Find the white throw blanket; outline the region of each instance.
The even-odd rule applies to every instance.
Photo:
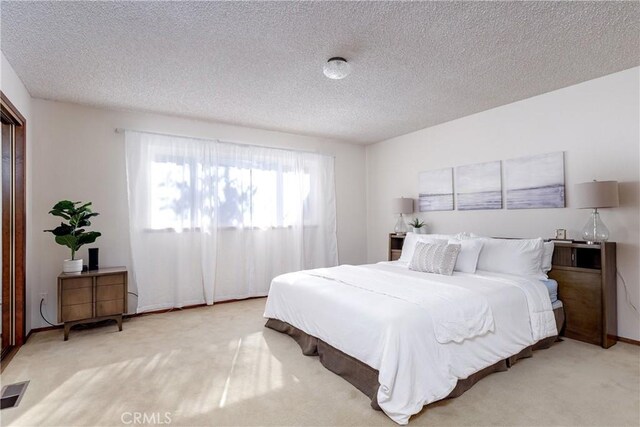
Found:
[[[439,343],[458,342],[481,335],[494,330],[494,322],[492,312],[487,300],[481,293],[432,279],[433,275],[426,275],[422,278],[409,278],[395,272],[366,268],[361,266],[343,265],[337,267],[316,269],[303,272],[310,275],[336,281],[341,283],[368,291],[400,299],[426,309],[431,316],[436,339]]]
[[[557,328],[555,318],[548,295],[548,290],[543,286],[532,286],[532,282],[537,284],[538,280],[504,274],[477,271],[475,275],[518,287],[526,296],[532,334],[532,337],[536,342],[544,338],[548,337],[551,331],[553,335],[557,334]]]
[[[400,424],[406,424],[411,416],[421,411],[423,406],[444,398],[455,388],[458,380],[519,352],[542,338],[557,334],[550,302],[546,289],[541,282],[518,277],[485,273],[473,275],[456,273],[451,277],[411,271],[398,262],[354,267],[325,269],[285,274],[272,280],[264,316],[286,322],[379,371],[377,403],[391,419]],[[483,334],[473,336],[487,327],[487,322],[473,323],[482,317],[473,315],[479,306],[479,312],[492,316],[494,327]],[[471,317],[473,325],[459,326],[466,314]],[[478,295],[477,302],[465,302],[469,295]],[[458,339],[466,335],[474,337],[443,343],[447,338]],[[455,307],[459,302],[454,296],[462,296],[461,307]],[[453,306],[451,317],[446,319],[446,312]],[[488,303],[489,310],[484,309],[483,300]]]

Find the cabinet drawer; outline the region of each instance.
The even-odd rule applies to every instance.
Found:
[[[124,274],[114,274],[112,275],[98,276],[97,279],[97,285],[99,286],[103,286],[117,284],[124,284],[125,282],[125,278]]]
[[[96,296],[96,301],[103,301],[120,299],[122,301],[124,294],[124,284],[118,284],[114,285],[104,285],[97,287]]]
[[[74,305],[78,304],[91,303],[93,295],[92,288],[88,287],[77,288],[67,289],[66,286],[62,293],[62,300],[61,302],[62,306]]]
[[[64,290],[71,289],[75,289],[79,288],[92,287],[92,277],[84,277],[82,278],[68,278],[62,279],[62,285]]]
[[[568,337],[599,344],[602,336],[602,312],[601,275],[597,273],[556,269],[550,272],[549,276],[559,282],[558,297],[563,303],[565,308],[566,322],[565,335]]]
[[[390,261],[394,261],[398,260],[401,256],[402,250],[398,250],[392,249],[391,252],[391,257]]]
[[[82,304],[70,305],[62,306],[62,315],[61,322],[68,322],[78,320],[88,319],[93,317],[92,304],[88,303],[86,304]]]
[[[97,317],[110,315],[121,314],[124,312],[123,307],[124,303],[122,299],[117,299],[119,300],[99,301],[96,302],[96,315]]]

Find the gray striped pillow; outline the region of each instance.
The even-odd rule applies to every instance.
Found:
[[[460,244],[434,243],[429,243],[417,242],[415,251],[409,265],[409,269],[417,271],[447,275],[452,275],[461,246]]]

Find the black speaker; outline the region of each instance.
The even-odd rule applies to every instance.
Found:
[[[97,248],[90,248],[88,249],[89,257],[89,262],[88,269],[91,270],[98,270],[99,268],[99,249]]]

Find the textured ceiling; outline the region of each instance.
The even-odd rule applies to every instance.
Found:
[[[1,2],[1,49],[34,97],[93,105],[165,113],[269,129],[332,137],[360,143],[371,143],[639,65],[640,2],[254,2]],[[328,80],[322,73],[322,64],[332,56],[344,56],[352,64],[352,74],[340,81]]]

